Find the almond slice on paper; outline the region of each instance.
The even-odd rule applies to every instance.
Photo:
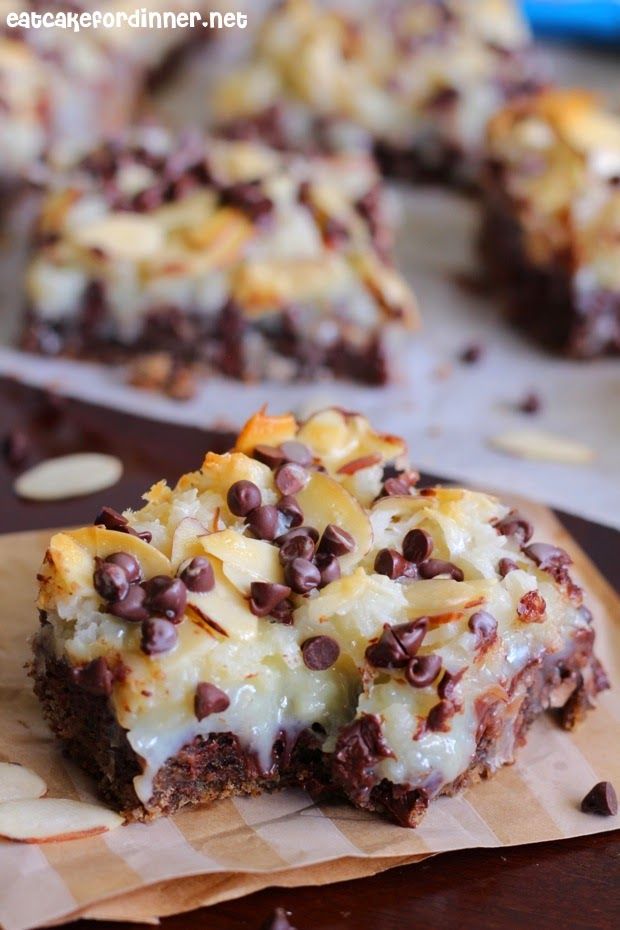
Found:
[[[37,843],[52,842],[83,838],[106,832],[123,824],[123,818],[114,812],[104,807],[74,800],[51,798],[38,798],[34,799],[6,801],[0,805],[0,836],[25,843]]]
[[[47,785],[35,772],[19,764],[7,762],[0,762],[0,802],[16,800],[41,798],[47,791]]]
[[[38,501],[51,501],[83,496],[106,489],[117,483],[123,472],[122,462],[117,457],[96,453],[77,453],[47,460],[26,471],[17,478],[14,484],[15,493],[22,498]]]
[[[517,457],[535,460],[568,464],[587,464],[595,459],[595,452],[584,444],[548,433],[536,430],[521,430],[505,432],[489,438],[490,445],[506,453]]]

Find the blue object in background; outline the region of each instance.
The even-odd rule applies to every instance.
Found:
[[[535,33],[542,36],[613,43],[620,43],[620,0],[522,0],[521,6]]]

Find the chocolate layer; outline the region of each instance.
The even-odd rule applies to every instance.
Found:
[[[270,771],[261,771],[254,756],[243,749],[235,733],[220,733],[194,739],[163,765],[155,778],[152,798],[146,807],[137,799],[132,780],[141,773],[141,763],[116,720],[105,694],[94,694],[78,682],[69,664],[54,655],[52,628],[44,619],[33,644],[35,659],[30,673],[46,719],[70,756],[95,779],[101,797],[121,812],[128,820],[143,821],[170,814],[189,804],[202,804],[235,795],[252,795],[298,783],[316,797],[343,796],[359,807],[384,813],[401,826],[415,827],[423,816],[432,797],[452,794],[492,774],[503,765],[514,761],[514,750],[525,743],[528,728],[543,711],[553,710],[561,726],[570,730],[593,705],[596,695],[609,686],[603,669],[592,653],[594,634],[590,628],[577,634],[570,648],[531,664],[506,687],[506,699],[482,695],[477,708],[479,720],[476,752],[467,770],[451,783],[438,787],[431,776],[423,786],[398,785],[386,780],[377,782],[371,772],[372,766],[389,752],[373,717],[364,715],[343,730],[333,756],[321,753],[319,734],[306,730],[298,734],[281,734],[274,744]]]

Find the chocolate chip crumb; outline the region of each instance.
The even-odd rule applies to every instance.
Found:
[[[214,713],[220,713],[226,710],[230,704],[230,700],[227,694],[215,685],[211,683],[202,682],[197,685],[194,700],[194,708],[195,716],[199,721]]]
[[[465,347],[459,354],[459,358],[462,363],[471,365],[476,364],[481,360],[485,352],[485,348],[483,344],[478,342],[475,342]]]
[[[534,392],[529,392],[517,403],[517,409],[521,412],[529,415],[533,415],[541,411],[542,405],[541,396]]]
[[[585,813],[595,814],[603,816],[615,816],[618,811],[618,804],[616,792],[611,782],[607,781],[602,781],[598,783],[586,794],[581,803],[581,811]]]

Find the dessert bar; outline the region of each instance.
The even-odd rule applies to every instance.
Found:
[[[50,167],[69,163],[101,139],[127,125],[147,80],[165,66],[169,57],[188,45],[195,37],[206,38],[207,30],[118,28],[82,28],[79,32],[58,27],[18,28],[7,25],[7,16],[60,11],[57,4],[42,1],[0,0],[0,184],[7,195],[17,182],[40,183]],[[211,4],[201,0],[144,0],[138,7],[147,13],[191,11],[206,12]],[[78,0],[69,5],[74,13],[101,11],[103,6],[95,0]],[[131,12],[135,9],[122,0],[111,0],[104,5],[104,13]]]
[[[140,357],[141,368],[149,371],[149,356],[157,367],[163,356],[174,363],[242,379],[287,381],[333,375],[380,385],[389,377],[384,350],[391,330],[416,325],[416,302],[405,280],[393,268],[390,257],[391,235],[384,214],[379,176],[371,159],[361,153],[310,158],[282,153],[257,143],[222,140],[189,133],[177,138],[157,125],[135,128],[125,139],[108,143],[88,156],[67,181],[50,190],[42,204],[27,280],[28,305],[22,343],[27,350],[113,360]]]
[[[386,3],[323,4],[314,0],[285,0],[265,19],[248,63],[222,80],[214,100],[215,118],[236,136],[270,138],[274,144],[304,148],[372,147],[386,173],[410,180],[451,180],[469,184],[478,178],[485,125],[490,115],[511,97],[537,86],[541,78],[531,56],[530,37],[515,3],[505,0],[392,0]]]
[[[449,487],[419,487],[400,439],[375,432],[362,416],[333,408],[320,411],[299,425],[292,416],[255,415],[241,432],[230,454],[207,454],[200,470],[183,476],[173,488],[161,481],[146,494],[143,509],[122,514],[103,506],[92,526],[53,535],[39,575],[40,628],[34,638],[32,674],[45,717],[71,757],[93,776],[103,797],[130,820],[148,820],[191,804],[297,784],[320,796],[337,795],[364,809],[385,812],[400,825],[416,826],[431,800],[489,776],[511,761],[536,716],[549,709],[567,729],[581,719],[608,682],[593,652],[593,619],[570,573],[571,558],[562,549],[539,540],[527,518],[487,494]]]
[[[485,199],[481,252],[491,278],[498,284],[514,322],[548,346],[575,357],[587,358],[620,352],[620,118],[601,109],[594,97],[583,91],[559,90],[541,93],[511,104],[491,121],[488,133],[488,163],[484,185]]]

